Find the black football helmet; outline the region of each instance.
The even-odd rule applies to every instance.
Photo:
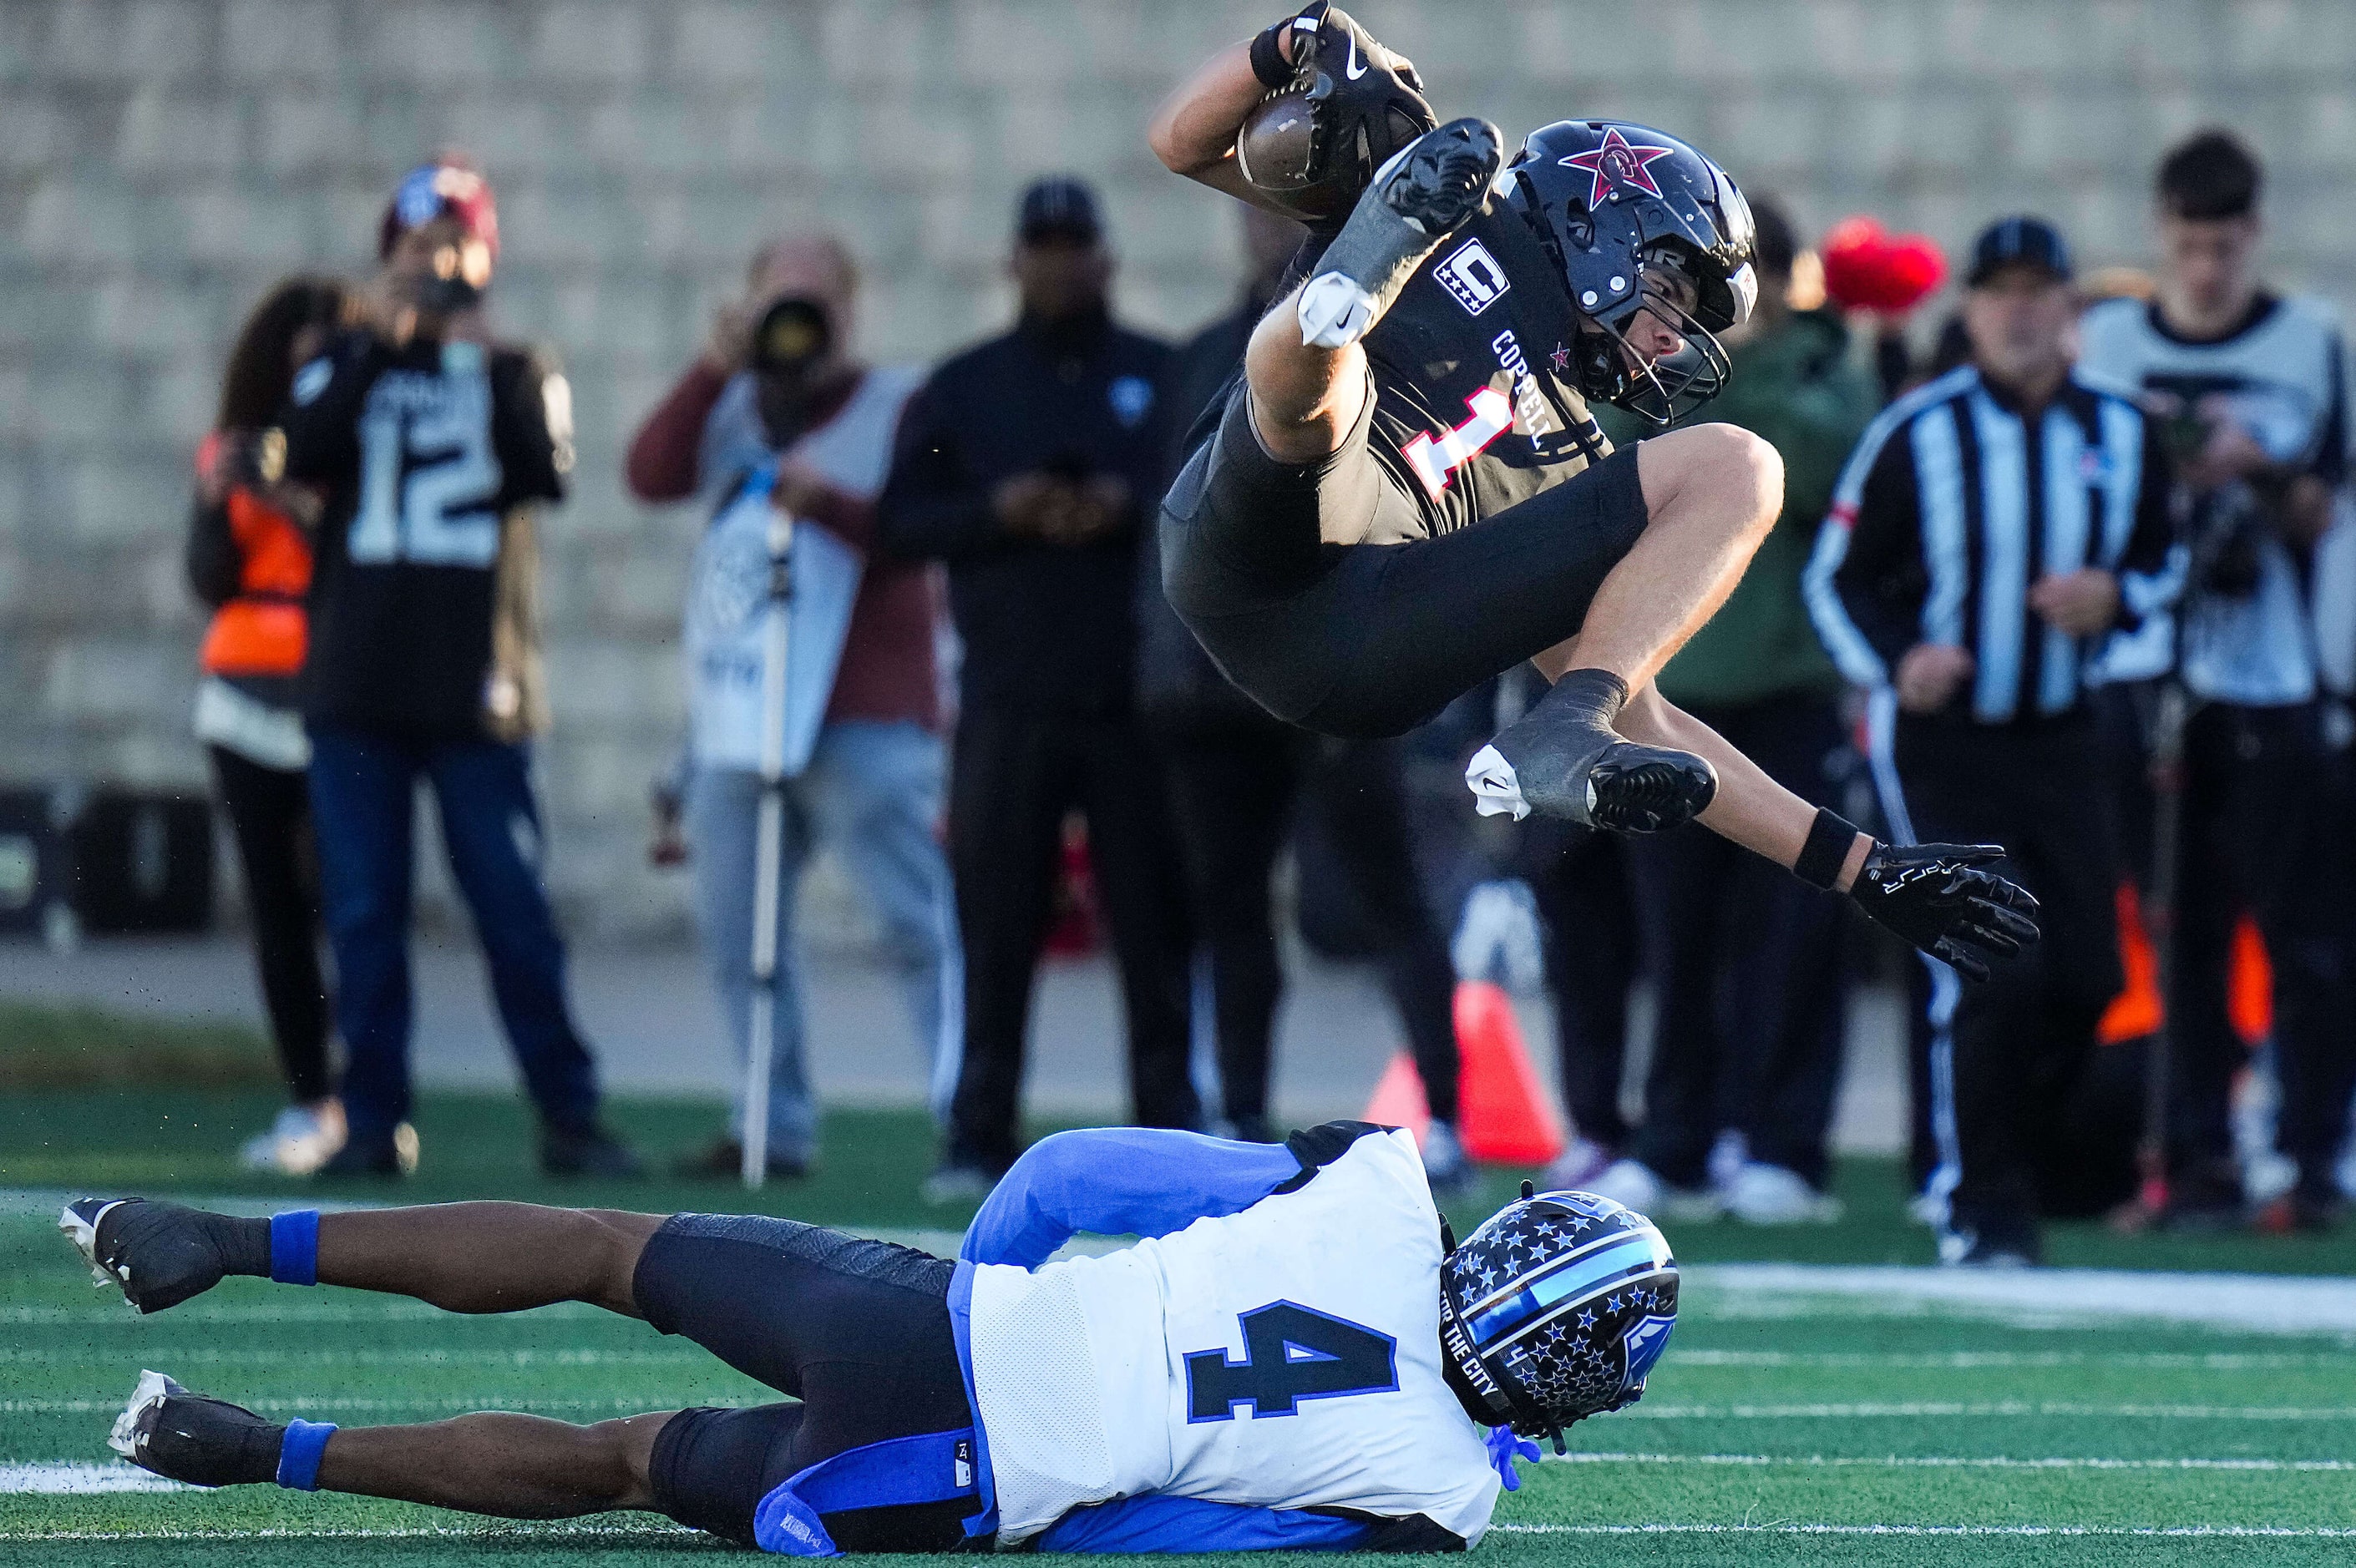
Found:
[[[1678,138],[1633,123],[1596,120],[1558,122],[1531,133],[1508,167],[1509,201],[1522,212],[1559,268],[1585,327],[1572,353],[1580,392],[1664,426],[1724,389],[1731,361],[1715,334],[1746,320],[1755,301],[1754,226],[1748,202],[1720,166]],[[1648,308],[1685,337],[1686,350],[1655,364],[1628,345],[1625,335],[1641,308]],[[1655,275],[1667,269],[1685,285]]]
[[[1621,1408],[1641,1397],[1648,1373],[1665,1349],[1676,1320],[1679,1275],[1667,1243],[1649,1220],[1608,1199],[1571,1190],[1533,1194],[1526,1182],[1523,1199],[1500,1211],[1457,1246],[1441,1264],[1440,1330],[1452,1384],[1489,1422],[1527,1437],[1550,1437],[1563,1452],[1562,1428],[1590,1415]]]
[[[1325,0],[1311,0],[1289,26],[1308,43],[1295,42],[1293,80],[1265,96],[1238,131],[1236,146],[1240,173],[1266,199],[1307,222],[1347,213],[1386,160],[1438,123],[1412,67],[1377,42],[1358,23]]]

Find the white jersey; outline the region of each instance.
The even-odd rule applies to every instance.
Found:
[[[785,773],[798,774],[809,759],[831,692],[864,567],[860,552],[814,524],[797,527],[791,549],[794,597],[784,670],[785,693],[765,692],[766,638],[777,606],[770,600],[770,459],[742,432],[758,428],[749,376],[733,381],[709,422],[707,450],[727,431],[739,432],[732,456],[751,459],[754,468],[735,471],[737,487],[704,533],[693,561],[683,630],[692,758],[698,767],[753,771],[761,765],[764,722],[771,705],[782,700],[786,712]],[[869,369],[836,416],[794,443],[782,460],[812,470],[835,490],[871,502],[884,485],[900,413],[919,381],[911,370]],[[706,450],[706,465],[730,460]]]
[[[2262,301],[2246,325],[2224,339],[2190,342],[2168,331],[2152,305],[2126,298],[2098,304],[2083,317],[2081,367],[2142,391],[2160,421],[2179,417],[2237,421],[2277,464],[2309,465],[2338,483],[2351,449],[2351,425],[2347,414],[2346,351],[2331,309],[2315,299],[2293,297]],[[2182,677],[2198,696],[2232,704],[2272,706],[2306,702],[2317,693],[2318,656],[2310,591],[2289,548],[2269,529],[2257,541],[2258,577],[2253,592],[2227,596],[2190,585],[2179,614]],[[2170,663],[2170,618],[2154,617],[2141,632],[2116,640],[2103,660],[2105,679],[2130,679],[2160,674]]]
[[[1343,1509],[1396,1520],[1420,1514],[1471,1544],[1486,1530],[1500,1485],[1481,1432],[1443,1380],[1438,1318],[1440,1224],[1410,1135],[1395,1131],[1365,1135],[1295,1189],[1108,1255],[1052,1263],[1033,1273],[1013,1265],[979,1265],[971,1282],[970,1343],[973,1382],[994,1479],[1002,1541],[1027,1541],[1075,1507],[1152,1492],[1268,1509]]]

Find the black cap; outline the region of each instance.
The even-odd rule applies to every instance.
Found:
[[[2038,217],[2023,215],[2001,219],[1983,231],[1974,245],[1971,264],[1965,280],[1968,286],[1980,287],[2002,268],[2018,265],[2040,268],[2060,281],[2069,281],[2073,275],[2072,259],[2066,241],[2051,224]]]
[[[1098,201],[1090,187],[1073,176],[1054,176],[1036,181],[1024,191],[1018,207],[1017,235],[1023,240],[1033,240],[1055,235],[1092,242],[1103,235]]]

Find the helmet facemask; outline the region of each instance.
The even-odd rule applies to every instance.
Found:
[[[1747,264],[1733,280],[1721,282],[1697,272],[1682,247],[1665,240],[1648,248],[1639,262],[1640,289],[1634,303],[1615,316],[1604,319],[1581,313],[1581,389],[1585,394],[1621,408],[1658,427],[1667,426],[1722,392],[1731,377],[1731,357],[1714,330],[1748,318],[1751,302],[1751,270]],[[1631,338],[1642,315],[1649,315],[1680,338],[1683,346],[1673,354],[1657,356]]]

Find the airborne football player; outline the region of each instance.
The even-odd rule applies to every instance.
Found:
[[[1608,400],[1664,428],[1720,389],[1730,364],[1715,334],[1746,319],[1755,293],[1749,206],[1725,171],[1679,139],[1629,123],[1569,119],[1533,131],[1509,162],[1496,127],[1468,118],[1436,126],[1413,69],[1323,0],[1205,63],[1155,116],[1153,150],[1173,171],[1312,225],[1294,278],[1251,335],[1242,371],[1195,427],[1194,450],[1163,504],[1163,580],[1173,605],[1231,679],[1278,717],[1333,735],[1396,735],[1481,682],[1528,658],[1554,683],[1546,696],[1473,758],[1467,777],[1483,813],[1536,811],[1622,833],[1661,832],[1693,818],[1826,890],[1849,892],[1875,920],[1969,976],[2035,938],[2033,899],[1989,869],[1996,846],[1886,846],[1783,789],[1720,737],[1658,696],[1653,677],[1729,593],[1782,507],[1781,460],[1762,439],[1722,423],[1671,430],[1616,453],[1588,413],[1587,399]]]
[[[1458,1550],[1477,1543],[1534,1439],[1637,1398],[1676,1322],[1678,1272],[1658,1230],[1614,1202],[1578,1193],[1528,1193],[1455,1244],[1408,1134],[1344,1121],[1263,1146],[1151,1128],[1064,1132],[1026,1152],[977,1214],[957,1261],[766,1216],[646,1215],[491,1202],[244,1220],[140,1199],[77,1200],[59,1222],[97,1274],[145,1313],[170,1308],[231,1274],[400,1293],[458,1312],[502,1312],[585,1301],[686,1337],[798,1403],[666,1411],[582,1426],[517,1413],[478,1413],[421,1425],[359,1427],[269,1419],[146,1371],[112,1434],[116,1452],[157,1474],[204,1486],[262,1483],[399,1499],[515,1519],[640,1509],[768,1551],[808,1556],[1033,1543],[1049,1551]],[[1144,1238],[1119,1252],[1049,1261],[1076,1231]]]

